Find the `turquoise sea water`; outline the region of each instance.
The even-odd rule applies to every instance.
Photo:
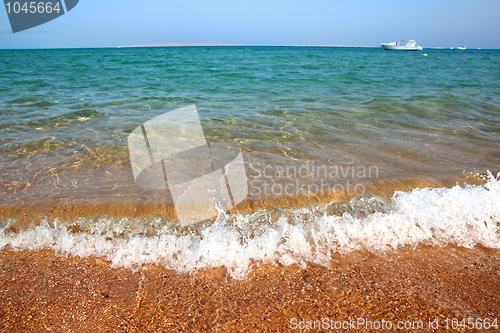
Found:
[[[344,190],[359,183],[364,194],[369,195],[369,184],[377,184],[380,193],[388,183],[394,185],[386,190],[390,193],[406,182],[424,180],[439,185],[464,179],[465,175],[500,171],[500,50],[427,50],[415,52],[394,52],[373,48],[284,47],[170,47],[159,48],[62,49],[58,50],[0,50],[0,206],[6,210],[33,206],[45,211],[55,204],[130,203],[156,203],[166,200],[160,192],[142,190],[135,185],[128,154],[127,139],[132,130],[146,121],[171,110],[193,104],[197,107],[207,142],[230,142],[242,150],[249,182],[249,199],[275,198],[319,194],[318,186],[331,190]],[[283,190],[290,183],[289,192]]]

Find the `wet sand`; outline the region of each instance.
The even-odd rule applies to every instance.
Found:
[[[7,219],[12,218],[16,220],[13,231],[17,232],[23,228],[29,228],[33,223],[38,224],[43,220],[52,221],[56,220],[68,222],[81,217],[90,219],[99,216],[105,216],[119,218],[147,218],[153,216],[160,216],[170,221],[174,220],[177,216],[169,192],[135,189],[135,191],[125,191],[118,195],[112,191],[102,193],[93,197],[89,194],[85,196],[75,197],[73,192],[66,196],[59,196],[52,198],[46,194],[26,192],[26,198],[42,198],[38,200],[28,199],[21,204],[19,198],[14,199],[12,193],[0,193],[0,215],[0,219]],[[310,195],[247,198],[236,206],[229,210],[229,214],[240,213],[245,214],[252,213],[259,209],[271,208],[300,208],[318,204],[322,205],[332,202],[347,202],[358,195],[354,190],[350,192],[337,192],[333,191],[326,193],[321,192]],[[396,191],[403,191],[408,192],[414,189],[430,187],[432,188],[451,187],[458,183],[463,186],[465,179],[453,178],[437,180],[429,178],[411,178],[387,180],[380,180],[376,182],[367,182],[364,186],[366,193],[377,196],[388,202]],[[484,184],[485,180],[471,178],[465,180],[470,184]],[[93,188],[87,188],[86,191],[90,192]]]
[[[443,248],[422,246],[414,250],[404,250],[382,257],[359,253],[334,259],[330,268],[313,265],[307,267],[289,266],[274,266],[256,267],[242,280],[230,280],[222,268],[200,271],[191,275],[184,275],[156,266],[144,266],[137,272],[110,268],[108,263],[98,258],[60,257],[49,251],[0,252],[0,331],[5,332],[250,332],[286,332],[299,325],[313,325],[313,321],[328,318],[329,322],[364,319],[372,321],[390,321],[394,326],[400,321],[422,321],[427,332],[429,323],[438,319],[439,327],[434,332],[445,331],[445,320],[469,318],[500,318],[500,252],[479,247],[472,249],[451,247]],[[342,330],[359,332],[372,331],[361,325],[358,329]],[[422,329],[407,329],[400,332],[416,332]]]

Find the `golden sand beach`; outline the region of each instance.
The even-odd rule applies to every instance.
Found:
[[[243,280],[228,279],[223,268],[199,271],[186,276],[152,265],[144,265],[135,273],[129,270],[110,268],[109,263],[97,258],[81,258],[57,256],[48,251],[0,252],[0,332],[270,332],[321,331],[313,328],[325,328],[350,322],[350,328],[342,331],[351,332],[372,332],[371,325],[408,325],[401,331],[412,332],[429,331],[429,325],[439,324],[433,332],[450,331],[445,328],[468,318],[480,318],[482,322],[491,322],[500,316],[500,256],[498,251],[477,247],[473,249],[450,247],[420,247],[414,250],[405,250],[382,257],[360,253],[334,259],[330,268],[313,265],[307,267],[289,266],[271,266],[257,267]],[[492,327],[488,330],[475,329],[466,331],[496,331]]]

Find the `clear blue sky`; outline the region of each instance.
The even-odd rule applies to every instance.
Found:
[[[355,45],[378,45],[382,42],[390,42],[399,39],[416,39],[420,46],[456,46],[465,45],[469,48],[500,48],[500,0],[413,0],[346,0],[342,1],[322,0],[166,0],[80,0],[79,4],[70,12],[48,23],[16,34],[12,33],[5,8],[0,8],[0,48],[92,47],[163,43],[219,43],[261,45],[305,45],[332,44]]]

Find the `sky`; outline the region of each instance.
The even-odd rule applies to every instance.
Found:
[[[213,43],[259,45],[354,45],[378,46],[383,42],[391,42],[400,39],[415,39],[422,47],[453,47],[465,45],[469,48],[500,48],[500,0],[414,0],[343,0],[210,0],[81,0],[73,10],[54,20],[39,26],[13,34],[10,26],[6,8],[0,8],[0,49],[122,46],[161,43]]]

